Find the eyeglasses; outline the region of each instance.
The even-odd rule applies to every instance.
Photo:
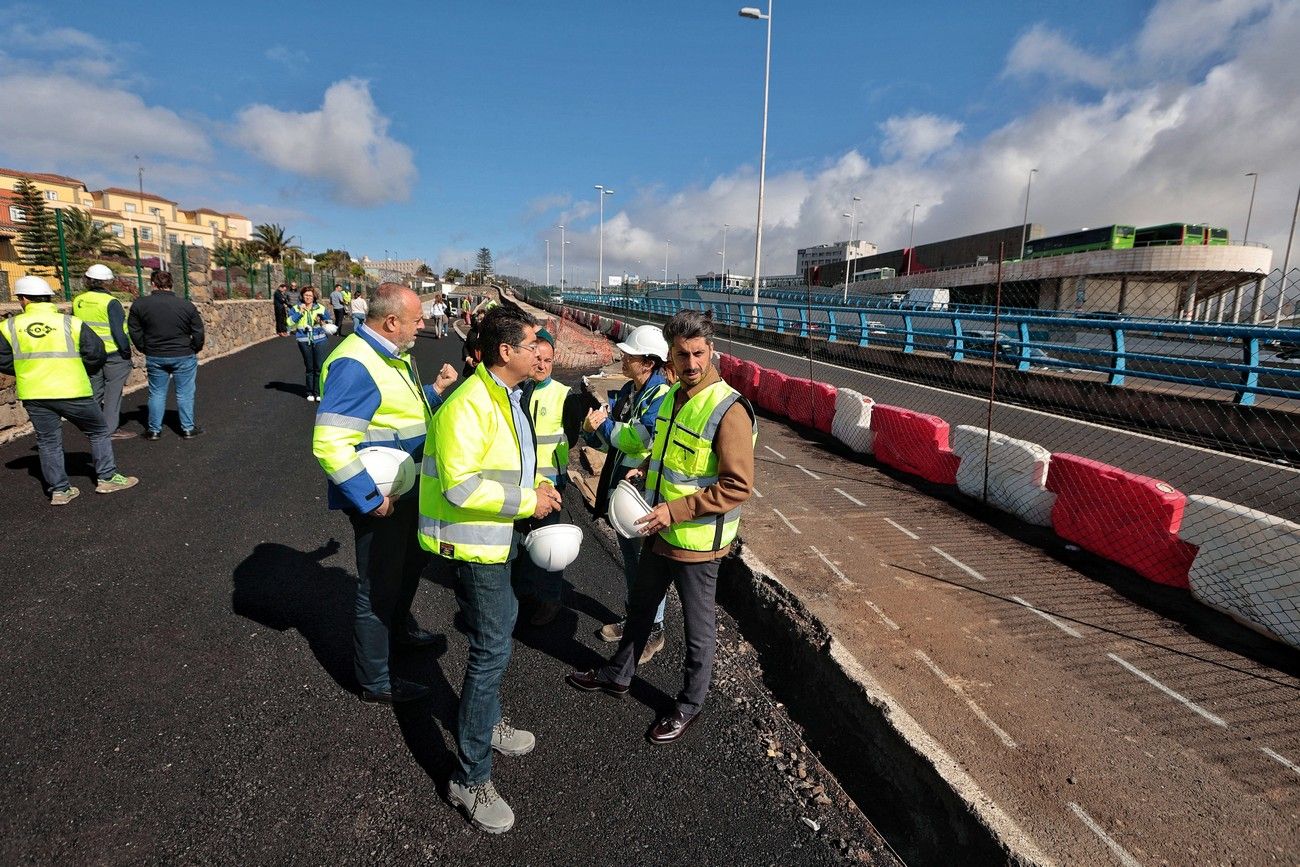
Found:
[[[535,342],[527,345],[519,344],[506,344],[509,346],[523,350],[535,354],[537,354],[539,350],[539,343]]]

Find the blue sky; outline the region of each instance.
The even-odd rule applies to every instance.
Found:
[[[553,282],[559,279],[559,222],[567,225],[569,282],[595,280],[596,182],[617,190],[606,203],[606,272],[660,275],[667,241],[670,274],[693,275],[720,265],[721,226],[728,222],[728,268],[751,273],[765,24],[737,17],[738,3],[696,2],[393,3],[352,6],[292,2],[148,7],[128,18],[113,4],[0,5],[0,165],[79,176],[93,186],[134,186],[137,153],[146,167],[145,188],[193,206],[207,205],[285,224],[310,250],[343,245],[355,255],[421,257],[440,267],[461,266],[480,245],[492,248],[504,272],[543,276],[545,239],[552,238]],[[886,249],[906,243],[912,204],[918,202],[917,242],[1019,223],[1028,168],[1037,167],[1030,217],[1057,231],[1108,222],[1206,221],[1242,232],[1250,189],[1244,171],[1262,172],[1250,238],[1284,245],[1299,168],[1300,80],[1292,57],[1300,38],[1299,4],[1260,0],[1165,0],[1150,5],[1093,0],[1081,16],[1078,4],[988,3],[880,4],[778,0],[775,8],[764,273],[791,272],[795,247],[846,237],[849,199],[858,194],[862,236]]]

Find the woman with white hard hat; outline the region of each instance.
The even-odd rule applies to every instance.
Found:
[[[616,345],[622,354],[622,372],[629,380],[612,400],[612,412],[602,407],[591,411],[583,423],[583,431],[589,444],[608,452],[597,490],[596,514],[608,514],[611,495],[624,480],[647,459],[652,442],[655,423],[662,402],[670,387],[664,373],[668,355],[668,346],[658,325],[642,325],[632,330],[625,341]],[[623,558],[623,567],[626,586],[630,590],[636,571],[643,538],[628,538],[619,533],[618,542]],[[640,662],[647,662],[664,646],[663,625],[665,607],[662,599],[655,615],[655,626]],[[598,635],[605,642],[618,642],[622,637],[625,618],[600,628]]]
[[[327,337],[338,332],[329,309],[318,301],[315,288],[308,285],[302,291],[302,300],[288,311],[288,326],[295,336],[304,361],[307,398],[309,402],[320,401],[320,373],[327,356]]]

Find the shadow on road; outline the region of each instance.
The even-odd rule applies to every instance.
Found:
[[[269,390],[275,390],[279,391],[303,398],[307,397],[307,390],[305,385],[301,384],[296,384],[279,381],[272,381],[264,384],[264,389]]]

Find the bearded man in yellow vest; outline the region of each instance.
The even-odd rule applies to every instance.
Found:
[[[120,428],[120,410],[124,386],[133,368],[131,345],[126,328],[126,313],[121,303],[110,294],[114,277],[112,270],[102,263],[95,263],[86,270],[84,281],[87,290],[73,298],[72,314],[89,325],[105,344],[106,359],[103,368],[90,376],[94,397],[100,405],[114,441],[136,437],[134,432]]]
[[[476,828],[491,833],[504,833],[514,825],[514,813],[497,791],[491,777],[493,750],[511,756],[524,755],[536,746],[533,734],[514,728],[502,714],[500,687],[510,656],[518,603],[512,584],[512,563],[520,548],[521,536],[514,522],[530,518],[543,519],[561,507],[561,496],[540,469],[532,421],[521,388],[537,362],[537,320],[512,304],[491,309],[480,326],[482,361],[442,405],[430,424],[420,483],[420,544],[436,555],[435,565],[452,576],[469,646],[457,720],[457,766],[448,785],[448,801],[462,809]]]
[[[42,473],[49,490],[51,505],[66,505],[81,493],[68,482],[62,443],[62,420],[66,418],[88,437],[97,478],[96,493],[113,493],[135,486],[139,479],[119,474],[110,441],[110,430],[93,395],[90,374],[103,367],[105,356],[104,343],[89,325],[72,316],[61,313],[53,302],[53,290],[43,278],[29,275],[18,279],[14,290],[24,310],[0,326],[0,372],[16,377],[16,396],[23,404],[35,429]]]
[[[684,685],[671,711],[660,716],[646,735],[652,744],[668,744],[680,738],[698,718],[708,691],[716,649],[716,584],[720,562],[738,534],[740,507],[753,491],[754,457],[757,429],[754,411],[747,400],[721,378],[712,363],[714,329],[710,316],[695,310],[681,310],[662,327],[677,381],[670,389],[657,416],[649,461],[645,466],[646,498],[654,509],[638,522],[646,538],[628,601],[628,616],[618,650],[602,669],[569,673],[567,683],[582,691],[603,691],[619,697],[626,693],[651,633],[656,609],[670,584],[676,586],[683,610],[685,641]]]

